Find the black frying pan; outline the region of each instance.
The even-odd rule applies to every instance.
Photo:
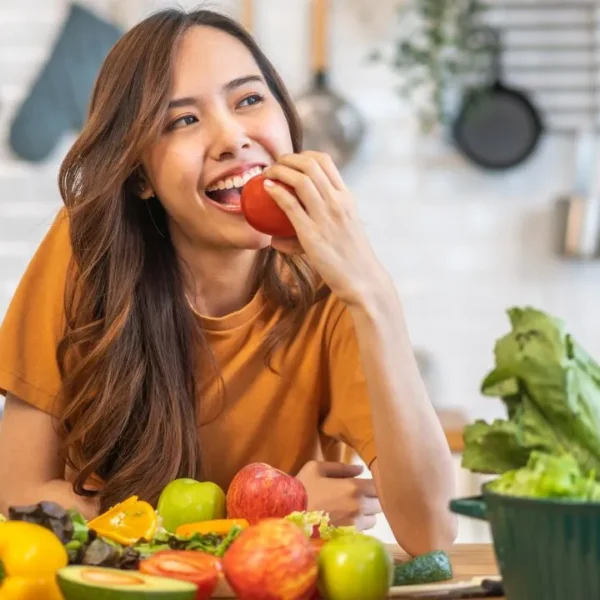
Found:
[[[545,128],[540,114],[525,92],[505,85],[502,81],[500,36],[497,30],[487,28],[477,34],[489,35],[491,39],[492,57],[492,84],[483,88],[472,89],[466,94],[463,105],[453,126],[453,136],[456,144],[461,152],[474,163],[484,168],[494,170],[506,170],[524,162],[535,150]]]

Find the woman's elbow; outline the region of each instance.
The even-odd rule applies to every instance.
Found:
[[[417,556],[429,552],[439,550],[447,551],[451,549],[458,535],[458,518],[447,509],[419,515],[414,515],[409,519],[404,519],[395,527],[390,523],[395,539],[405,552],[412,556]]]

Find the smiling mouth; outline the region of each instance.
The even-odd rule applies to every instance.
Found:
[[[263,167],[258,166],[250,169],[242,175],[224,178],[205,190],[205,195],[212,201],[225,207],[235,208],[240,206],[241,200],[241,191],[244,185],[252,178],[262,173]]]

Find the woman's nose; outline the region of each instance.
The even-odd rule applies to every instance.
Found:
[[[219,160],[234,157],[242,150],[250,147],[250,139],[247,132],[240,121],[231,115],[220,115],[214,119],[211,129],[211,140],[210,144],[211,148],[211,153],[214,159]]]

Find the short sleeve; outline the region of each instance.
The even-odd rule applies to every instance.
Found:
[[[0,394],[5,395],[9,392],[26,402],[52,414],[56,414],[57,408],[55,400],[62,384],[56,357],[56,350],[64,328],[64,289],[71,252],[66,212],[61,210],[40,244],[21,279],[0,327]]]
[[[327,356],[328,366],[328,396],[325,409],[325,414],[321,427],[322,433],[328,437],[343,442],[357,452],[368,468],[376,457],[376,451],[372,423],[368,391],[352,319],[346,307],[341,307],[329,335]]]

